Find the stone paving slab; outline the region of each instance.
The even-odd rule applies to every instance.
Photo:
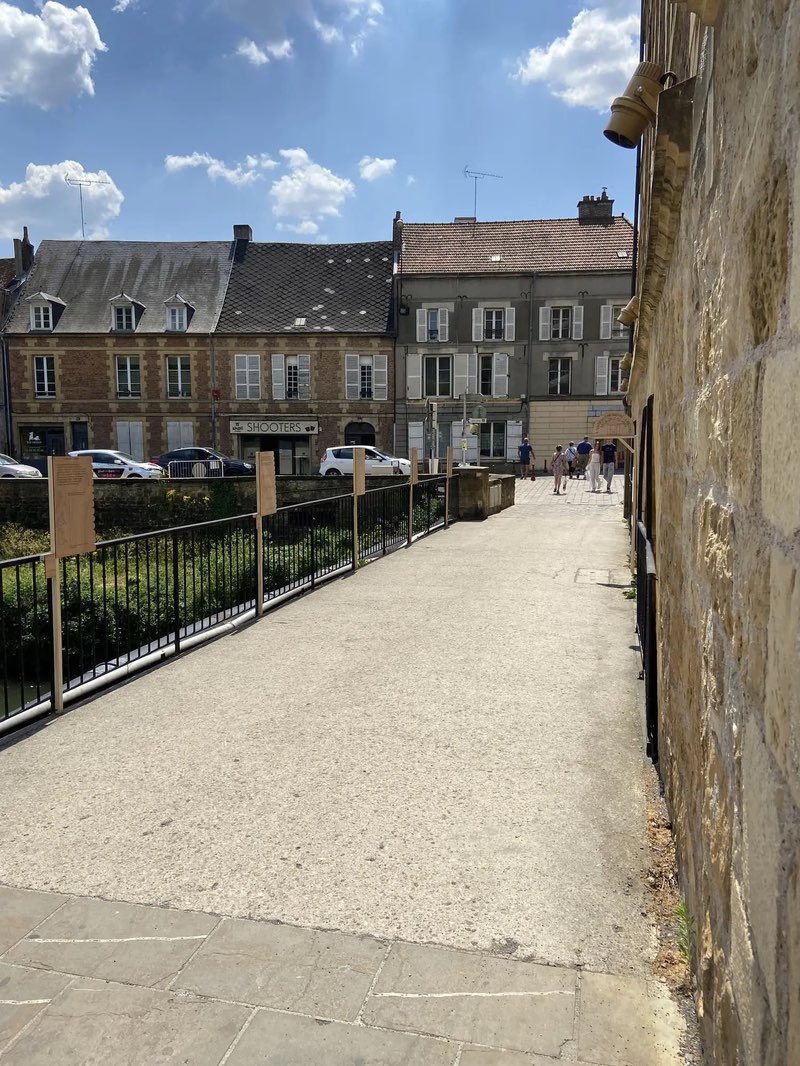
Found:
[[[423,946],[403,944],[393,946],[362,1014],[365,1023],[387,1028],[414,1031],[465,1042],[558,1056],[563,1045],[573,1038],[577,982],[576,971]]]
[[[95,981],[82,981],[70,988],[43,1012],[38,1021],[25,1032],[0,1056],[3,1066],[164,1066],[218,1066],[248,1019],[251,1011],[239,1005],[184,999],[167,992]]]
[[[7,965],[0,962],[0,1051],[58,995],[72,982],[73,977]]]
[[[584,972],[581,978],[581,1005],[577,1039],[578,1058],[589,1062],[610,1063],[623,1063],[627,1066],[666,1066],[679,1060],[678,1035],[684,1026],[675,1002],[654,983],[639,978]]]
[[[278,1014],[268,1011],[258,1011],[228,1060],[225,1066],[347,1066],[451,1066],[456,1060],[458,1045],[425,1037],[396,1032],[390,1032],[317,1019]]]
[[[5,961],[67,973],[150,986],[169,981],[197,949],[219,922],[219,918],[206,914],[178,911],[91,899],[72,899],[4,955]]]
[[[0,886],[0,954],[29,933],[46,918],[59,908],[69,897],[52,893],[47,893]]]
[[[366,937],[240,920],[224,920],[197,953],[174,984],[176,989],[233,1001],[288,1010],[345,1021],[355,1021],[386,952],[387,945]]]
[[[572,1059],[554,1058],[549,1056],[531,1055],[516,1052],[502,1051],[491,1049],[465,1048],[462,1053],[459,1066],[581,1066]]]

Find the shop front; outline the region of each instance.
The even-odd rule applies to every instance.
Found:
[[[276,472],[280,475],[307,475],[312,473],[312,439],[319,431],[319,421],[313,417],[294,417],[278,416],[272,417],[267,415],[259,418],[230,419],[230,434],[239,441],[238,456],[250,462],[258,451],[272,451],[276,458]]]

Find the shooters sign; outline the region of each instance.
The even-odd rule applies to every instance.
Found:
[[[229,423],[230,434],[239,435],[313,435],[319,433],[319,424],[316,418],[303,416],[297,417],[266,416],[252,419],[231,419]]]

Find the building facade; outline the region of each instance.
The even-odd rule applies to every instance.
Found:
[[[681,885],[696,931],[691,950],[698,980],[698,1008],[708,1060],[720,1066],[781,1066],[800,1062],[800,493],[790,471],[800,411],[800,63],[800,3],[715,2],[675,5],[663,0],[644,0],[643,59],[674,74],[658,97],[657,116],[643,136],[640,193],[641,236],[638,277],[639,310],[628,399],[639,430],[636,508],[655,558],[659,765],[676,839]]]
[[[401,250],[396,371],[399,388],[396,445],[400,452],[416,446],[422,454],[442,457],[448,444],[467,461],[505,468],[516,458],[521,436],[529,435],[540,467],[557,446],[590,434],[596,416],[621,409],[621,364],[628,347],[628,333],[615,319],[630,297],[633,233],[629,221],[613,214],[613,201],[604,195],[583,198],[576,219],[487,222],[462,217],[445,224],[395,223],[396,243]]]

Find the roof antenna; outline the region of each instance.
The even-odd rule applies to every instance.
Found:
[[[479,172],[469,169],[468,163],[463,170],[463,175],[467,178],[473,178],[474,186],[474,203],[473,210],[474,226],[477,222],[477,187],[479,179],[492,178],[503,179],[502,175],[486,172]]]
[[[111,180],[91,179],[83,179],[71,177],[68,175],[64,175],[65,182],[70,186],[79,188],[81,217],[82,239],[85,239],[85,226],[84,217],[83,194],[82,190],[84,186],[101,185],[107,185],[111,184]]]

